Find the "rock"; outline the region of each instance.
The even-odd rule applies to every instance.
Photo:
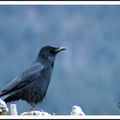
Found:
[[[71,113],[70,111],[70,115],[78,115],[85,116],[85,114],[82,110],[80,106],[74,105],[72,108]]]
[[[32,110],[28,112],[24,112],[20,114],[23,115],[33,115],[46,116],[51,116],[51,114],[47,113],[47,112],[35,110]]]
[[[0,115],[4,115],[8,114],[9,109],[8,108],[6,103],[1,99],[0,100]]]
[[[16,104],[11,104],[10,107],[11,115],[17,115],[17,109]]]

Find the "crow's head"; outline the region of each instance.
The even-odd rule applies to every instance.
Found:
[[[60,52],[61,51],[65,50],[67,48],[61,47],[56,47],[48,46],[44,46],[46,47],[42,47],[39,53],[39,57],[47,58],[51,61],[54,61],[56,54]]]

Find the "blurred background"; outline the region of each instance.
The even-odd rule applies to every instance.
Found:
[[[37,107],[42,109],[50,113],[54,113],[60,115],[68,115],[73,105],[79,105],[87,115],[120,115],[120,109],[118,108],[118,104],[120,101],[120,5],[75,5],[32,5],[24,6],[18,5],[1,5],[0,8],[0,90],[2,89],[22,71],[26,67],[32,63],[36,57],[41,47],[45,45],[60,46],[66,47],[67,50],[57,55],[51,81],[48,89],[47,94],[43,102],[37,106]],[[30,110],[31,106],[24,101],[18,100],[20,101],[12,102],[17,104],[18,111],[19,113]]]

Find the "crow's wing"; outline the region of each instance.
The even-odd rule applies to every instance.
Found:
[[[44,70],[44,67],[41,63],[37,62],[39,63],[34,63],[26,69],[16,78],[12,81],[0,92],[0,96],[2,96],[17,90],[24,87],[34,81],[40,77],[43,70]]]

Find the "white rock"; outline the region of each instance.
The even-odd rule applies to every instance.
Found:
[[[78,115],[85,116],[85,114],[82,110],[80,106],[74,105],[72,108],[71,113],[70,111],[70,115]]]
[[[11,115],[17,115],[17,109],[16,104],[11,104],[10,107]]]
[[[29,112],[24,112],[20,114],[23,115],[33,115],[46,116],[50,116],[52,115],[48,113],[43,111],[32,110]]]
[[[0,115],[6,115],[7,114],[9,110],[5,102],[1,99],[0,100]]]

